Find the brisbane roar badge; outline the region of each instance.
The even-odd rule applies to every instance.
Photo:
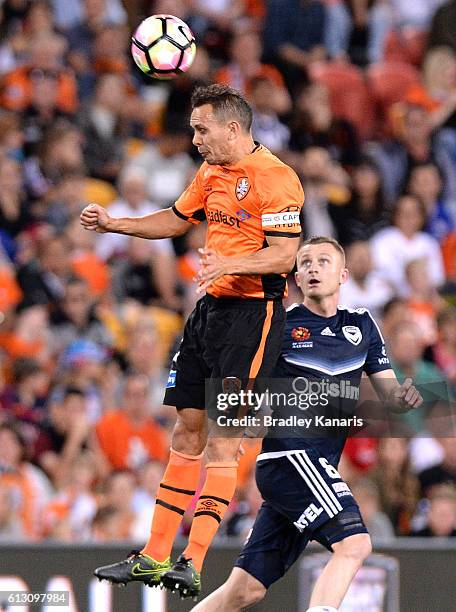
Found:
[[[241,177],[237,179],[236,186],[235,190],[236,196],[239,201],[245,198],[248,193],[250,188],[250,184],[248,178],[246,177]]]

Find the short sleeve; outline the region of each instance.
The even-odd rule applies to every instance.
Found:
[[[300,215],[304,200],[304,192],[299,178],[292,169],[285,165],[270,170],[262,176],[257,184],[257,191],[261,201],[261,218],[262,230],[266,236],[274,236],[295,237],[300,235],[301,231]]]
[[[172,208],[175,214],[181,218],[193,224],[198,224],[206,219],[206,216],[203,202],[204,200],[204,194],[201,182],[203,166],[200,168],[192,182],[176,201]]]
[[[368,317],[370,330],[370,338],[367,356],[365,363],[364,370],[368,376],[369,375],[382,371],[391,369],[391,365],[386,350],[385,343],[377,324],[368,311],[366,311],[366,316]]]

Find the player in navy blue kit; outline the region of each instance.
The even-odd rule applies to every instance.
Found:
[[[305,426],[292,423],[286,430],[286,436],[279,434],[280,425],[269,429],[257,460],[256,482],[264,500],[251,533],[227,582],[192,609],[196,612],[238,612],[261,600],[271,584],[280,579],[304,550],[309,541],[316,540],[334,553],[316,582],[310,601],[309,612],[336,612],[355,574],[371,551],[370,539],[356,502],[337,469],[348,431],[351,409],[355,406],[362,374],[366,373],[380,399],[394,412],[405,412],[421,405],[422,399],[410,378],[399,384],[390,365],[380,330],[368,311],[362,308],[354,310],[338,306],[340,285],[348,279],[343,248],[334,239],[323,237],[314,237],[304,242],[297,255],[296,281],[305,296],[302,304],[293,306],[288,310],[285,337],[275,376],[293,380],[294,389],[308,390],[306,411],[298,410],[308,421],[312,433],[302,434]],[[273,417],[286,419],[290,412],[286,406],[274,408]],[[319,402],[312,402],[311,392],[318,389]],[[328,434],[334,421],[338,435]],[[329,396],[334,400],[328,413],[326,401]]]

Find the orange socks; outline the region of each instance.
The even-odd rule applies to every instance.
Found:
[[[174,540],[185,512],[195,493],[198,485],[203,454],[196,456],[187,455],[171,449],[169,463],[158,489],[150,536],[145,546],[141,552],[148,555],[157,561],[163,561],[170,556]]]
[[[201,571],[205,556],[210,545],[224,516],[235,491],[237,478],[237,461],[231,462],[211,462],[206,465],[207,472],[206,479],[197,504],[189,537],[189,543],[183,554],[187,558],[191,558],[197,570]]]

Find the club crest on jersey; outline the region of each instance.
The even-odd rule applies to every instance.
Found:
[[[235,192],[236,196],[239,201],[245,198],[250,188],[250,184],[247,177],[241,177],[237,179]]]
[[[358,327],[354,326],[342,326],[342,330],[345,337],[349,342],[356,346],[359,345],[362,340],[362,335],[361,331]]]
[[[292,339],[296,341],[305,341],[309,339],[311,334],[309,330],[307,328],[303,327],[298,327],[293,329],[291,333]]]

